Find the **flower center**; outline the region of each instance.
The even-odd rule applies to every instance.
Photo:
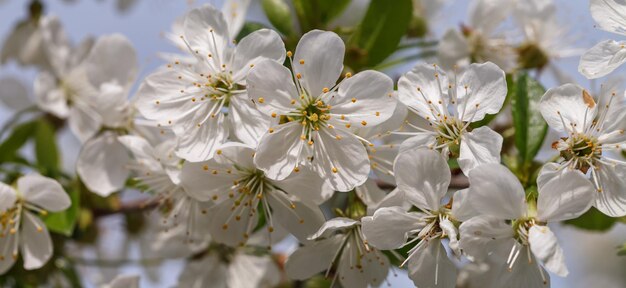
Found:
[[[517,48],[517,51],[519,55],[518,60],[520,67],[526,69],[531,69],[535,68],[540,69],[544,68],[549,62],[549,57],[537,44],[533,43],[526,43]]]
[[[439,126],[435,128],[437,133],[436,139],[437,141],[437,148],[442,149],[446,147],[448,148],[449,154],[450,157],[455,158],[459,156],[460,152],[460,144],[461,140],[460,137],[463,131],[467,129],[463,123],[459,120],[455,118],[448,118],[447,120],[440,122]]]
[[[594,161],[601,158],[602,152],[602,147],[598,142],[597,138],[588,136],[582,134],[578,134],[567,138],[565,138],[553,144],[553,148],[560,151],[560,156],[565,159],[565,161],[572,162],[574,168],[580,170],[584,173],[586,173],[590,167],[594,165]]]

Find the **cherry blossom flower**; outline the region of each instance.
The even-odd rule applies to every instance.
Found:
[[[549,89],[542,98],[540,104],[540,111],[550,127],[561,133],[563,137],[551,146],[559,152],[560,158],[559,164],[550,164],[543,169],[545,175],[552,174],[565,168],[576,169],[590,175],[598,193],[595,193],[595,205],[599,210],[608,215],[617,217],[626,215],[626,179],[626,163],[610,156],[610,150],[619,150],[626,141],[624,130],[626,99],[623,93],[614,90],[602,89],[601,94],[596,100],[583,88],[574,84],[566,84],[559,87]]]
[[[515,269],[515,273],[503,272],[494,280],[498,287],[542,287],[550,281],[545,269],[560,276],[566,276],[568,271],[565,265],[563,253],[554,234],[546,223],[561,221],[576,218],[588,210],[591,205],[594,191],[593,186],[580,171],[568,170],[547,181],[538,181],[538,202],[527,202],[524,189],[518,179],[505,167],[499,164],[484,164],[471,171],[469,175],[470,185],[467,201],[474,211],[474,216],[460,225],[460,246],[464,252],[479,261],[494,253],[500,257],[500,263],[511,271],[517,266],[523,266]],[[499,271],[501,266],[495,266],[494,270]],[[501,253],[508,248],[509,253]],[[528,258],[523,262],[522,257]]]
[[[278,125],[272,125],[259,141],[258,152],[254,160],[258,167],[266,173],[269,178],[281,180],[300,170],[303,165],[309,165],[337,191],[348,191],[365,182],[370,171],[369,161],[362,139],[354,134],[353,129],[380,124],[390,117],[395,108],[395,101],[392,97],[393,84],[390,78],[379,72],[369,70],[361,72],[353,76],[349,74],[340,84],[335,84],[343,69],[344,43],[334,32],[315,30],[305,34],[299,42],[292,60],[293,74],[285,67],[276,62],[266,61],[260,63],[252,69],[248,78],[250,100],[257,102],[257,107],[262,113],[275,119],[282,119]]]
[[[18,179],[15,188],[0,182],[0,274],[3,274],[12,267],[18,257],[18,249],[21,249],[21,254],[25,270],[31,270],[41,268],[51,257],[53,253],[53,248],[51,239],[45,224],[37,215],[45,216],[50,212],[57,212],[62,211],[70,207],[71,203],[70,199],[59,183],[52,179],[35,174],[29,174]]]
[[[185,163],[181,175],[181,184],[190,195],[200,201],[213,201],[217,205],[208,212],[212,219],[209,228],[214,241],[232,246],[239,246],[244,244],[258,224],[259,215],[264,216],[271,236],[275,222],[300,239],[305,241],[307,236],[316,231],[324,220],[323,214],[317,206],[330,197],[333,191],[324,187],[324,182],[307,168],[292,177],[280,181],[268,179],[262,170],[257,168],[253,161],[255,150],[244,144],[232,142],[220,146],[213,158],[205,162]]]
[[[605,40],[597,44],[585,52],[580,59],[579,72],[589,79],[599,78],[607,75],[623,64],[626,60],[625,54],[625,50],[626,41]],[[620,1],[610,0],[590,0],[590,10],[593,18],[602,30],[626,36],[626,3]]]
[[[147,77],[137,92],[137,106],[144,118],[157,121],[160,125],[171,127],[180,140],[176,152],[178,156],[188,161],[197,162],[209,159],[218,147],[229,139],[229,125],[238,140],[255,147],[258,139],[268,128],[271,118],[264,116],[255,109],[254,103],[247,99],[246,78],[248,71],[264,58],[283,63],[285,53],[284,45],[277,33],[271,30],[263,29],[253,32],[241,40],[236,47],[231,45],[230,28],[222,13],[208,4],[190,11],[185,17],[183,32],[180,36],[191,55],[198,59],[193,63],[175,62]]]
[[[414,135],[402,144],[401,151],[418,147],[426,147],[440,151],[446,157],[458,158],[459,166],[466,174],[472,169],[482,163],[499,163],[502,143],[502,136],[485,126],[473,130],[468,126],[474,122],[480,121],[488,114],[494,114],[500,111],[506,97],[507,89],[504,72],[493,63],[488,62],[483,64],[471,64],[462,72],[449,76],[435,65],[421,64],[416,65],[412,70],[400,78],[398,85],[399,98],[410,110],[428,121],[431,129],[425,129],[418,127],[414,127],[419,132],[397,132],[405,134]]]

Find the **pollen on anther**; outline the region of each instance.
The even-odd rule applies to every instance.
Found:
[[[323,94],[324,93],[325,93],[329,92],[329,88],[325,87],[322,89]]]
[[[264,98],[263,97],[259,97],[258,100],[259,103],[264,103]]]
[[[214,175],[218,174],[218,171],[216,170],[212,170],[211,174],[212,173]]]
[[[380,112],[376,111],[378,112],[375,112],[376,117],[377,116],[380,116]]]
[[[361,123],[364,127],[365,126],[367,125],[367,122],[363,120]]]
[[[354,103],[358,100],[357,99],[353,97],[351,100],[352,103]]]
[[[273,127],[272,129],[271,127],[269,130],[269,133],[273,133],[274,131]]]
[[[204,165],[203,168],[204,171],[208,171],[209,168],[208,165]]]
[[[304,59],[300,59],[299,62],[302,66],[305,62]]]
[[[334,173],[337,173],[338,171],[339,170],[335,167],[332,167],[331,171]]]
[[[292,55],[293,55],[291,51],[287,51],[286,55],[288,56],[286,57],[292,57]]]
[[[296,73],[296,77],[297,79],[301,79],[302,75],[300,73]]]
[[[346,128],[350,128],[351,126],[350,122],[349,124],[348,122],[345,126]]]
[[[276,118],[277,115],[274,111],[271,115],[272,118]]]
[[[346,73],[345,74],[345,78],[349,78],[352,77],[352,73],[348,72]]]

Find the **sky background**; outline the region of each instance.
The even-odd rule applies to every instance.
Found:
[[[75,43],[88,36],[96,36],[114,33],[121,33],[131,40],[137,51],[139,62],[139,80],[164,63],[155,56],[157,52],[177,51],[162,36],[163,31],[168,31],[174,20],[184,14],[189,8],[189,0],[140,0],[128,11],[121,13],[116,10],[117,0],[76,0],[72,1],[52,0],[44,0],[47,13],[55,15],[61,19],[66,32]],[[617,224],[609,233],[591,233],[560,225],[553,226],[563,248],[570,273],[566,278],[552,277],[553,287],[626,287],[626,257],[617,257],[614,248],[626,241],[626,225]],[[589,13],[587,0],[555,0],[560,20],[569,30],[567,37],[576,48],[586,49],[605,39],[622,39],[621,36],[597,30]],[[432,24],[435,36],[441,35],[447,28],[455,28],[467,18],[468,0],[452,0]],[[16,23],[26,15],[25,0],[0,0],[0,39],[4,39]],[[161,268],[162,282],[157,284],[149,281],[147,276],[142,278],[142,287],[170,287],[175,283],[178,274],[182,267],[179,261],[169,261]],[[73,171],[79,144],[70,133],[63,133],[61,141],[64,155],[64,165],[67,171]],[[32,92],[32,82],[36,75],[35,69],[23,69],[11,63],[0,68],[0,77],[9,75],[20,78]],[[558,66],[583,87],[592,88],[598,85],[587,80],[577,72],[578,56],[559,62]],[[123,242],[124,236],[120,227],[121,219],[112,217],[102,225],[107,232],[103,243],[112,243]],[[259,22],[267,22],[256,0],[254,0],[247,18]],[[412,283],[402,276],[389,278],[393,287],[410,287]],[[129,257],[139,257],[136,243],[126,250],[121,247],[111,247],[119,254],[129,253]],[[407,64],[388,72],[392,76],[397,76],[407,71],[413,63]],[[549,75],[542,75],[542,82],[548,88],[558,85]],[[0,124],[9,117],[12,112],[0,106]],[[125,272],[141,272],[140,266],[127,265],[120,268]],[[85,277],[86,282],[103,281],[89,273]],[[222,1],[194,1],[197,3],[211,3],[220,8]],[[358,13],[356,7],[345,14],[353,19]],[[624,69],[619,69],[612,75],[624,75]],[[96,251],[91,251],[89,256],[97,257]],[[112,271],[103,278],[108,278],[116,273]],[[557,137],[551,133],[550,137]],[[71,4],[65,2],[77,2]]]

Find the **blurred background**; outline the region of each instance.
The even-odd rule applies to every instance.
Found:
[[[67,34],[76,43],[88,36],[96,36],[113,33],[122,33],[134,44],[140,61],[139,80],[143,78],[164,63],[157,56],[157,52],[176,52],[175,48],[163,36],[175,20],[195,5],[210,3],[217,7],[222,7],[222,1],[148,0],[44,0],[45,13],[59,17]],[[142,243],[150,243],[150,237],[140,238],[129,236],[123,226],[125,219],[119,216],[110,216],[99,223],[101,232],[98,247],[80,247],[84,261],[79,263],[80,278],[87,287],[94,287],[109,280],[119,273],[140,273],[143,287],[170,287],[176,284],[183,265],[182,260],[152,261],[140,252]],[[626,241],[626,225],[619,223],[606,223],[606,231],[593,232],[562,224],[553,226],[563,248],[570,273],[566,278],[552,277],[552,287],[626,287],[626,256],[617,256],[617,248]],[[604,39],[619,39],[619,35],[610,34],[596,28],[589,12],[587,0],[555,0],[559,21],[567,31],[564,35],[574,48],[580,48],[580,53]],[[468,0],[449,0],[439,13],[431,18],[429,38],[439,39],[448,28],[456,28],[467,22]],[[0,39],[5,39],[17,23],[28,15],[28,0],[0,0]],[[604,79],[592,82],[580,75],[577,69],[579,57],[574,56],[557,61],[556,65],[576,82],[593,91]],[[11,61],[0,67],[0,77],[9,76],[18,78],[32,94],[32,84],[37,72],[34,68],[22,68]],[[65,171],[73,171],[80,144],[67,130],[60,141]],[[368,0],[354,0],[343,14],[335,20],[339,24],[359,21],[367,7]],[[253,0],[246,19],[270,25],[258,1]],[[395,79],[410,69],[417,59],[383,70]],[[391,287],[412,287],[412,282],[402,273],[397,276],[389,276]],[[545,88],[557,86],[559,82],[549,72],[538,75]],[[12,111],[0,105],[0,123],[4,123],[11,115]],[[288,241],[275,249],[290,250],[293,245]],[[552,143],[557,136],[550,132],[544,143]],[[548,159],[553,153],[547,149],[539,156]],[[122,196],[131,200],[139,196],[130,193]],[[505,23],[502,32],[508,34],[506,27],[513,23]],[[623,75],[623,67],[612,75]],[[520,35],[506,35],[514,38]],[[402,53],[393,57],[401,58]],[[92,259],[105,259],[100,262]]]

